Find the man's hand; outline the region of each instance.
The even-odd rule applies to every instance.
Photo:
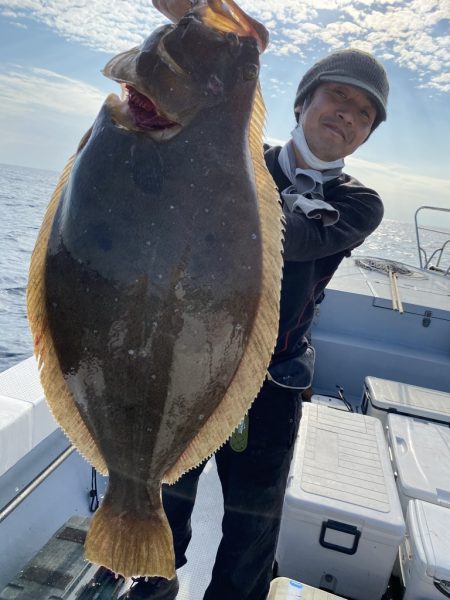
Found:
[[[175,23],[176,23],[190,10],[192,6],[192,2],[189,0],[152,0],[153,6],[162,13]]]

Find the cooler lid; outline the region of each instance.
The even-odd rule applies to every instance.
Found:
[[[323,406],[305,403],[291,467],[285,501],[289,505],[321,520],[325,513],[329,519],[350,523],[364,529],[368,539],[383,536],[399,541],[403,536],[405,526],[387,447],[381,423],[376,417],[339,411]]]
[[[408,523],[410,534],[413,538],[413,544],[417,550],[418,558],[423,562],[423,566],[428,576],[437,580],[450,581],[450,509],[418,500],[412,500],[408,506]]]
[[[435,390],[369,376],[365,378],[365,384],[372,406],[380,410],[396,410],[396,411],[443,421],[450,423],[450,393]]]
[[[450,428],[445,425],[430,422],[400,415],[388,414],[388,435],[395,465],[398,476],[398,485],[406,496],[450,507]]]

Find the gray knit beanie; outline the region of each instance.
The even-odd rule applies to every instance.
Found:
[[[302,78],[298,87],[294,104],[294,108],[303,103],[304,99],[322,82],[334,82],[352,85],[359,87],[366,91],[374,101],[377,107],[377,116],[372,127],[372,132],[382,121],[386,120],[386,114],[389,85],[385,69],[371,54],[352,48],[333,52],[313,65]]]

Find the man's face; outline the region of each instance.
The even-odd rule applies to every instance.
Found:
[[[299,113],[308,145],[313,154],[325,161],[333,161],[347,156],[353,153],[368,137],[377,114],[376,106],[369,96],[360,88],[350,85],[330,82],[321,84],[316,88],[310,101],[304,107],[298,106],[295,110]]]

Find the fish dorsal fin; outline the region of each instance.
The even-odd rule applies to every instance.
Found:
[[[252,110],[248,138],[251,158],[254,172],[254,179],[259,205],[262,246],[262,281],[260,301],[245,352],[223,399],[203,427],[169,471],[165,473],[164,482],[173,483],[185,472],[195,467],[219,449],[232,434],[250,408],[252,402],[258,393],[264,380],[276,341],[279,323],[279,306],[283,263],[282,258],[283,220],[279,196],[272,178],[266,167],[263,151],[263,134],[265,118],[265,108],[260,88],[258,85]]]
[[[33,338],[34,350],[39,365],[41,382],[44,389],[47,402],[54,417],[70,440],[87,460],[102,474],[107,474],[107,468],[104,460],[95,442],[80,415],[62,374],[52,339],[47,316],[45,294],[45,270],[48,242],[56,211],[60,201],[62,192],[69,178],[76,155],[70,158],[60,177],[47,209],[35,246],[31,259],[27,292],[27,306],[28,318]],[[78,152],[84,147],[89,137],[89,131],[82,139],[78,148]]]
[[[233,32],[240,36],[250,36],[256,38],[260,52],[264,52],[269,40],[269,35],[267,29],[259,22],[248,15],[232,0],[204,0],[199,2],[194,11],[199,14],[204,25],[216,30],[226,32]]]

